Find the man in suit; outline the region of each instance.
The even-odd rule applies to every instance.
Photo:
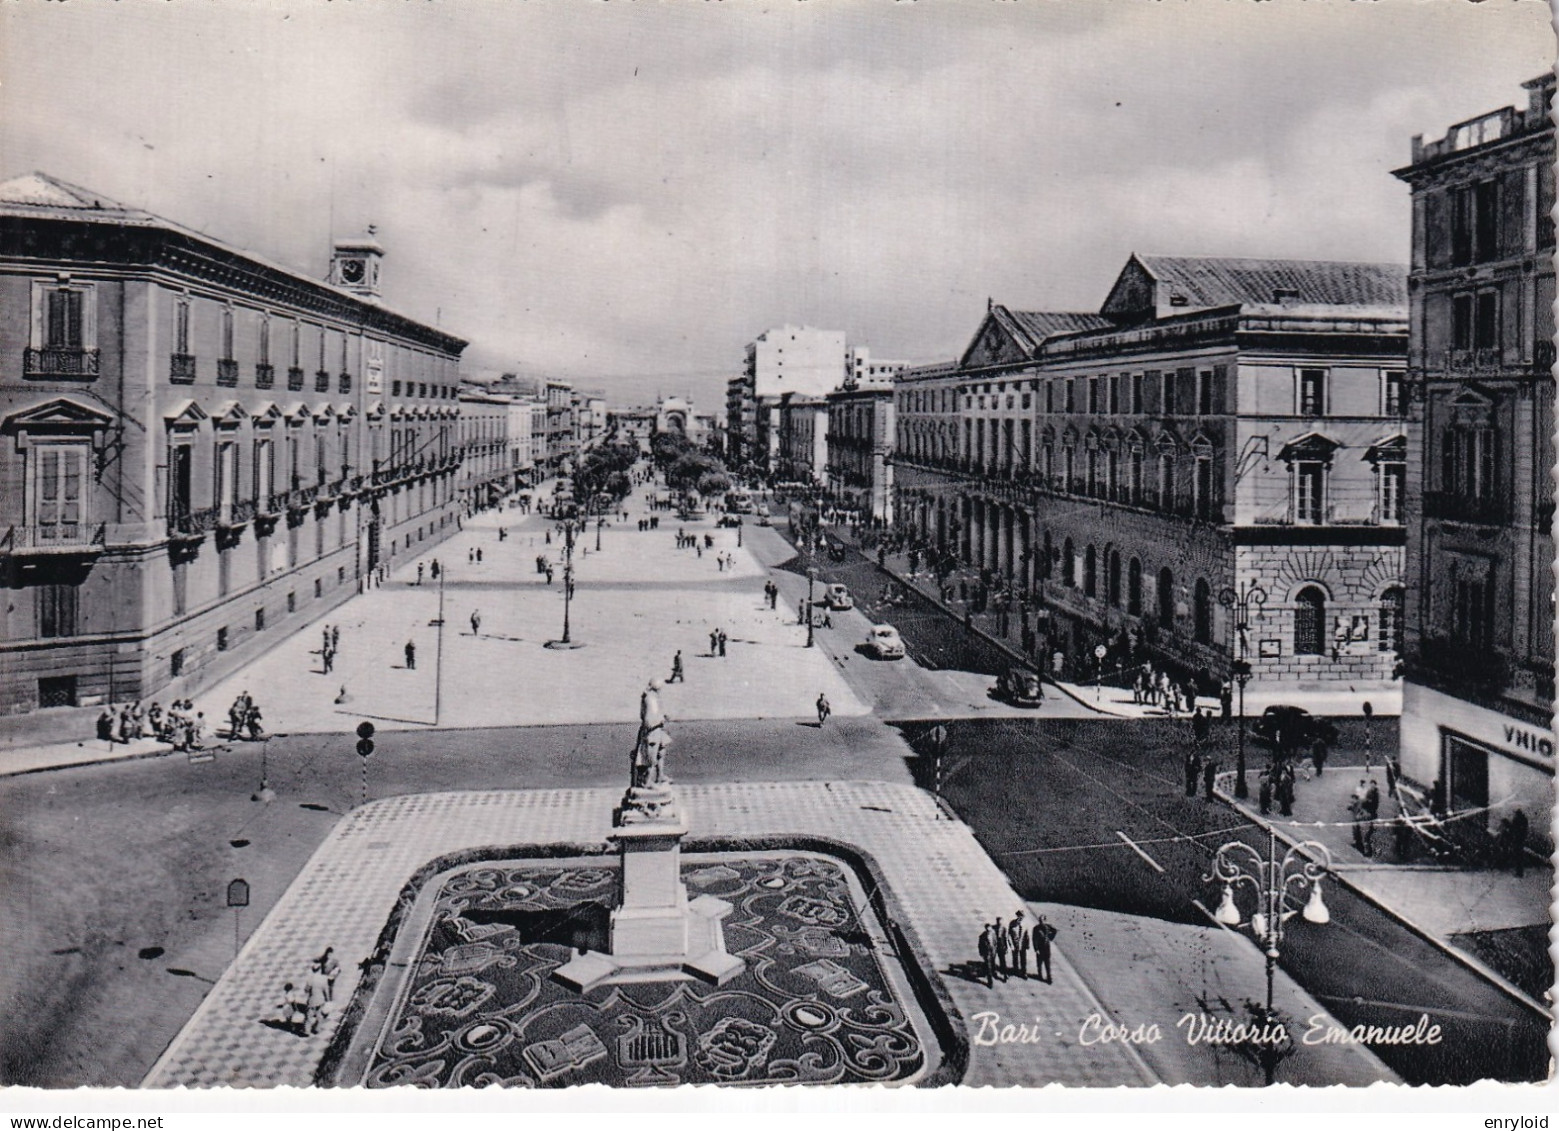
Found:
[[[1009,936],[1014,974],[1022,978],[1027,979],[1027,957],[1030,946],[1029,932],[1023,924],[1023,914],[1021,910],[1015,914],[1007,928]]]
[[[993,929],[991,924],[985,924],[981,932],[978,942],[978,951],[984,973],[987,988],[993,988],[995,973],[995,957]]]
[[[1032,945],[1035,956],[1036,976],[1047,984],[1052,983],[1051,962],[1051,942],[1056,932],[1047,922],[1041,914],[1031,932]]]
[[[1008,968],[1010,948],[1010,938],[998,918],[992,925],[996,957],[996,971],[1003,983],[1008,980]]]

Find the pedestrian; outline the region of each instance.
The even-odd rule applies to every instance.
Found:
[[[831,629],[833,627],[831,619],[831,610],[825,607],[819,627]]]
[[[725,658],[727,654],[727,649],[728,637],[723,629],[718,631],[718,635],[717,640],[719,657]]]
[[[322,655],[323,673],[328,674],[333,671],[333,664],[335,656],[335,651],[333,647],[327,646],[323,651]]]
[[[1220,685],[1219,698],[1221,718],[1226,721],[1232,719],[1232,710],[1233,694],[1231,682],[1225,679]]]
[[[483,559],[483,551],[481,547],[477,547],[475,550],[475,559],[478,564],[482,563]]]
[[[408,670],[415,670],[415,661],[416,653],[414,641],[408,641],[404,647],[404,652],[405,668]]]
[[[1198,707],[1193,716],[1192,721],[1193,738],[1198,748],[1204,745],[1208,737],[1209,731],[1209,721],[1204,711]]]
[[[1380,803],[1380,792],[1376,781],[1371,779],[1361,807],[1364,827],[1363,834],[1364,855],[1371,857],[1374,853],[1374,838]]]
[[[256,704],[251,703],[245,713],[245,724],[248,731],[248,736],[251,741],[258,741],[262,738],[264,733],[261,724],[261,711]]]
[[[1020,909],[1015,915],[1008,926],[1013,968],[1018,977],[1027,980],[1027,957],[1030,947],[1029,930],[1023,925],[1023,913]]]
[[[440,576],[440,565],[438,559],[433,559],[431,564],[430,573],[432,579],[437,580]]]
[[[1048,984],[1052,983],[1051,960],[1051,943],[1057,933],[1056,929],[1047,922],[1043,915],[1036,915],[1037,922],[1031,933],[1032,947],[1035,955],[1036,977]]]
[[[339,645],[340,629],[338,624],[331,627],[331,650],[333,654],[339,651]]]
[[[831,706],[825,694],[820,692],[816,704],[816,710],[820,727],[825,724],[831,713]]]
[[[545,571],[546,584],[551,585],[554,580],[554,570],[551,564],[549,562],[546,566]]]
[[[114,724],[115,720],[112,707],[107,707],[99,714],[96,725],[97,738],[112,745],[114,741]]]
[[[682,654],[679,649],[675,654],[673,660],[671,673],[667,683],[678,682],[685,682]]]
[[[1355,849],[1364,854],[1364,841],[1362,824],[1364,799],[1367,793],[1368,788],[1366,779],[1360,778],[1358,784],[1352,792],[1349,801],[1349,812],[1352,824],[1352,839]]]
[[[709,655],[712,657],[718,656],[719,634],[718,628],[710,631],[709,638]]]
[[[995,963],[994,930],[992,924],[984,924],[978,940],[978,951],[987,989],[993,988],[995,977]]]
[[[121,707],[118,723],[118,739],[120,743],[129,744],[131,739],[132,724],[130,710],[128,706]]]
[[[473,638],[480,635],[481,618],[479,610],[473,610],[470,616],[470,621]]]
[[[1186,796],[1195,798],[1201,773],[1201,759],[1199,751],[1194,747],[1187,751],[1184,762],[1185,790]]]
[[[340,972],[340,965],[334,956],[333,947],[327,947],[317,962],[326,980],[327,1000],[334,1001],[334,986]]]
[[[305,994],[290,981],[285,983],[283,998],[278,1004],[277,1022],[281,1027],[298,1035],[305,1035],[305,1024],[307,1016]]]
[[[1204,800],[1210,802],[1214,800],[1214,791],[1218,769],[1218,762],[1210,756],[1206,760],[1202,772],[1204,791]]]
[[[1273,795],[1273,788],[1270,771],[1263,771],[1260,776],[1260,782],[1258,794],[1259,804],[1261,814],[1266,815],[1270,814]]]
[[[140,702],[136,700],[131,709],[131,731],[134,739],[139,740],[145,736],[144,714]]]
[[[994,939],[996,951],[996,969],[998,974],[1003,982],[1007,981],[1010,970],[1011,939],[998,918],[994,924]]]
[[[474,548],[468,548],[468,564],[473,564],[475,560],[475,552]]]
[[[424,566],[423,563],[419,562],[417,568],[417,576],[416,585],[420,587],[423,583]]]
[[[303,987],[305,998],[307,1019],[305,1032],[309,1035],[316,1035],[329,1008],[329,984],[320,967],[320,962],[317,960],[311,964],[309,972],[305,977]]]
[[[1276,775],[1275,796],[1279,806],[1280,815],[1287,817],[1292,816],[1293,809],[1295,778],[1293,767],[1290,763],[1284,762],[1278,766]]]
[[[1518,808],[1510,818],[1507,862],[1512,868],[1515,876],[1519,878],[1524,876],[1526,843],[1529,833],[1529,821],[1523,809]]]

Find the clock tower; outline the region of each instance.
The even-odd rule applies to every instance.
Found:
[[[376,241],[374,225],[370,225],[365,236],[339,240],[334,243],[329,280],[331,284],[346,290],[367,301],[378,302],[380,298],[380,268],[385,249]]]

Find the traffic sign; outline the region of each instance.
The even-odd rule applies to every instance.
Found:
[[[356,733],[358,737],[365,740],[372,738],[375,732],[375,727],[373,723],[365,720],[359,723],[356,729]]]
[[[356,745],[356,751],[360,757],[367,759],[374,753],[375,745],[371,739],[367,738],[361,738]]]
[[[1107,655],[1107,648],[1102,644],[1100,644],[1095,646],[1093,653],[1096,659],[1101,660]]]

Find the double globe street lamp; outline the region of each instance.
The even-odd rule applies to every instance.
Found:
[[[1321,880],[1333,870],[1329,849],[1314,840],[1296,843],[1279,858],[1275,830],[1269,825],[1266,857],[1243,841],[1229,841],[1216,850],[1211,873],[1203,877],[1205,882],[1222,884],[1221,898],[1213,917],[1218,923],[1233,929],[1248,928],[1264,951],[1266,982],[1265,1028],[1270,1028],[1274,1015],[1274,980],[1288,921],[1297,914],[1305,921],[1320,926],[1331,920],[1322,895]],[[1276,1048],[1264,1047],[1265,1084],[1273,1084],[1278,1056]],[[1254,909],[1246,921],[1235,894],[1245,888],[1254,894]]]
[[[1237,756],[1235,794],[1238,799],[1246,799],[1249,795],[1246,772],[1245,743],[1245,690],[1252,677],[1252,669],[1248,659],[1248,634],[1251,611],[1253,605],[1258,616],[1267,599],[1265,591],[1256,583],[1244,580],[1237,589],[1225,588],[1219,594],[1219,604],[1235,611],[1235,632],[1238,642],[1238,656],[1231,661],[1230,671],[1239,688],[1239,700],[1237,726]]]

